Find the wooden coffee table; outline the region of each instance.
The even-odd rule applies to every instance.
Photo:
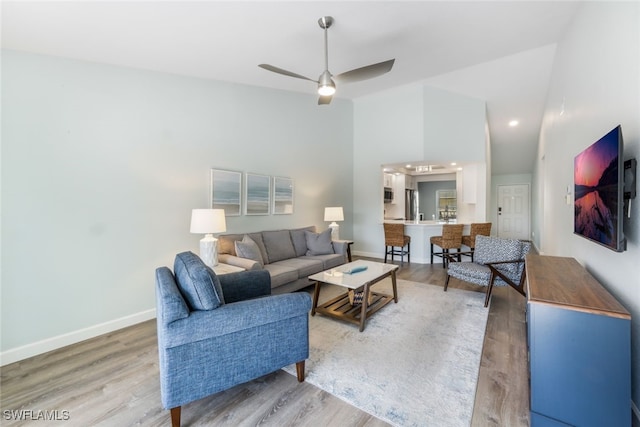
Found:
[[[398,302],[396,279],[396,271],[399,267],[395,265],[362,260],[358,260],[333,269],[325,271],[309,276],[310,280],[316,281],[311,312],[312,316],[318,313],[357,324],[361,333],[364,330],[367,318],[371,316],[391,301]],[[318,302],[321,286],[326,283],[344,287],[348,291],[318,306]],[[388,277],[392,279],[393,296],[382,293],[372,291],[371,286]],[[348,294],[349,289],[358,292],[364,292],[361,304],[350,305]],[[366,270],[351,274],[341,273],[358,266],[367,266]]]

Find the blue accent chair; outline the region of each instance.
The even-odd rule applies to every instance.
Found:
[[[173,273],[167,266],[156,269],[157,326],[161,393],[163,407],[171,411],[172,426],[180,426],[181,406],[265,375],[292,364],[296,363],[298,382],[304,381],[304,364],[309,355],[308,313],[311,307],[311,296],[305,292],[271,296],[270,274],[265,270],[245,271],[218,276],[193,253],[185,252],[176,256]]]

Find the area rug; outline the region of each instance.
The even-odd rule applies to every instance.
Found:
[[[399,426],[470,426],[488,311],[484,305],[484,293],[449,288],[446,293],[441,286],[398,280],[399,303],[390,303],[368,319],[365,330],[360,333],[358,326],[318,314],[310,318],[310,356],[306,363],[306,381],[391,424]],[[345,290],[337,286],[323,285],[320,300],[325,301]],[[390,280],[374,285],[374,289],[391,293]],[[295,365],[284,368],[289,373],[295,376]]]

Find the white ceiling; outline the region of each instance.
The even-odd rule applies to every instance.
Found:
[[[336,20],[329,30],[329,69],[334,74],[393,58],[397,60],[391,72],[375,79],[338,86],[335,97],[352,99],[395,87],[418,82],[486,100],[492,144],[492,169],[494,174],[531,173],[555,47],[579,6],[579,2],[555,1],[376,1],[277,1],[196,1],[49,1],[39,2],[2,0],[2,47],[17,50],[217,80],[241,83],[313,94],[316,89],[314,83],[269,72],[258,67],[258,63],[266,63],[316,79],[324,69],[323,32],[316,22],[321,16],[330,15]],[[521,121],[518,127],[510,128],[507,124],[512,118]]]

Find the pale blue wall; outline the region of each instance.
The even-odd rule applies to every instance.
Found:
[[[424,120],[424,159],[437,164],[453,161],[460,162],[485,163],[488,155],[485,144],[486,108],[485,101],[475,98],[464,96],[439,89],[426,86],[422,89],[424,93],[424,104],[423,108]]]
[[[295,188],[295,214],[227,218],[229,233],[310,225],[324,229],[323,212],[325,206],[345,206],[341,235],[351,238],[353,103],[336,98],[329,108],[318,107],[315,96],[40,56],[2,51],[2,307],[2,352],[30,345],[21,354],[47,348],[48,340],[71,334],[80,337],[104,330],[94,327],[154,310],[154,269],[160,265],[172,265],[174,254],[186,250],[198,251],[198,240],[203,236],[189,234],[190,209],[209,206],[209,171],[211,167],[294,178]]]
[[[640,257],[640,198],[632,202],[631,217],[623,222],[628,244],[627,252],[617,253],[573,234],[573,204],[567,205],[565,201],[566,188],[573,185],[573,163],[575,155],[620,124],[625,142],[624,159],[640,156],[640,2],[585,2],[580,8],[565,36],[557,48],[541,132],[539,148],[533,180],[535,188],[533,202],[534,221],[533,226],[538,244],[545,254],[574,257],[608,289],[632,313],[632,381],[633,397],[636,407],[640,407],[640,271],[638,264]]]

